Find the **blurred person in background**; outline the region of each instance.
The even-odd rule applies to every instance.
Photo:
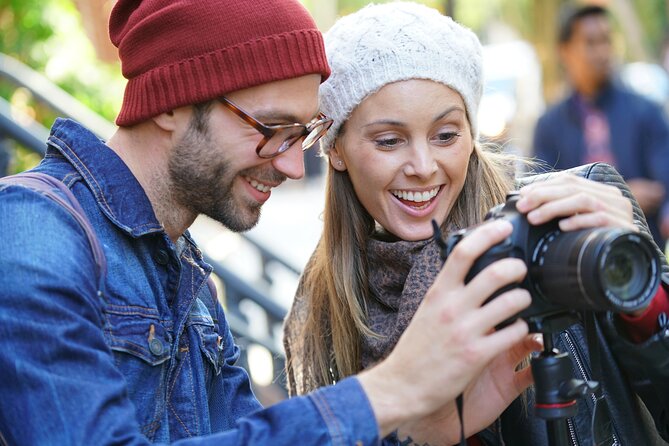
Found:
[[[615,166],[626,181],[644,213],[657,244],[664,249],[669,235],[669,126],[662,108],[650,100],[625,88],[614,77],[613,62],[612,29],[607,9],[599,6],[589,5],[565,10],[559,27],[558,48],[560,58],[573,91],[565,98],[550,108],[537,122],[533,142],[534,156],[548,165],[544,168],[560,170],[592,162],[605,162]]]

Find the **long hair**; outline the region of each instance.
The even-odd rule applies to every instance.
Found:
[[[323,235],[303,273],[298,290],[298,297],[306,301],[301,315],[294,315],[300,321],[292,327],[297,329],[285,343],[289,357],[287,367],[290,395],[305,393],[361,371],[361,340],[363,336],[377,336],[367,324],[368,270],[366,245],[374,230],[374,221],[358,200],[347,172],[339,172],[328,165]],[[463,188],[441,228],[464,228],[480,222],[491,207],[504,201],[508,191],[513,190],[514,172],[513,158],[497,150],[491,150],[474,143]]]

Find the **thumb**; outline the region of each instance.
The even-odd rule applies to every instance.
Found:
[[[514,387],[517,393],[519,394],[529,387],[533,382],[533,378],[530,367],[526,367],[519,371],[515,372],[513,380]]]
[[[514,364],[518,365],[519,362],[533,352],[543,350],[543,341],[541,335],[535,333],[533,334],[529,334],[516,344],[509,350],[509,357]]]

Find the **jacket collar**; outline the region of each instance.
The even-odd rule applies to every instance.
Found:
[[[591,102],[595,106],[599,108],[603,108],[611,101],[612,101],[617,92],[619,88],[615,80],[611,80],[604,85]],[[573,91],[570,97],[570,102],[574,107],[580,101],[586,101],[577,91]]]
[[[133,237],[163,231],[162,225],[158,222],[149,199],[140,184],[120,157],[97,136],[73,120],[58,118],[53,125],[47,144],[61,153],[79,173],[92,192],[100,208],[114,224]]]

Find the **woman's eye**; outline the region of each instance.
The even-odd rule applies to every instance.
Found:
[[[438,134],[432,138],[433,143],[443,145],[447,145],[455,142],[461,135],[460,133],[456,132],[443,132]]]
[[[385,138],[377,139],[373,142],[379,147],[388,149],[397,147],[401,144],[403,140],[400,138],[395,137],[393,138]]]

